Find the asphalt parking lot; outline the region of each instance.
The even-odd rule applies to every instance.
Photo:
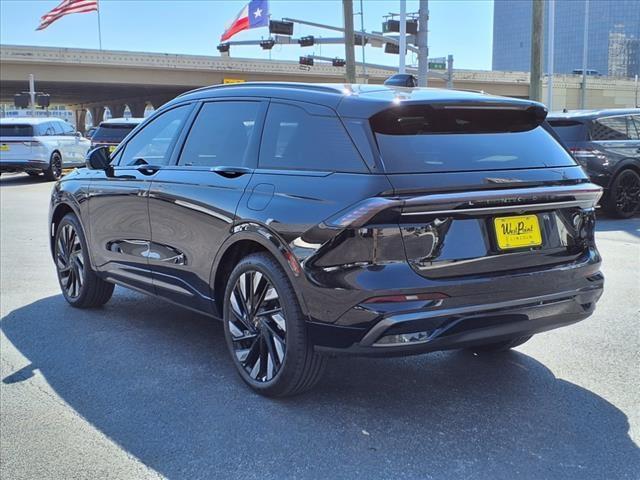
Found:
[[[594,316],[576,325],[539,335],[511,353],[498,355],[449,352],[399,359],[332,359],[327,374],[315,390],[304,396],[274,401],[255,395],[241,383],[227,354],[221,323],[158,300],[119,288],[105,308],[83,311],[70,308],[60,294],[46,239],[48,199],[52,184],[22,175],[3,175],[0,181],[1,214],[0,471],[1,479],[286,478],[347,478],[638,479],[640,469],[640,218],[623,221],[600,218],[597,235],[606,277],[606,290]]]

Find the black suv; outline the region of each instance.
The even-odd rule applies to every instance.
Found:
[[[609,109],[611,110],[555,112],[549,115],[548,121],[570,150],[578,162],[582,165],[592,181],[605,189],[601,205],[610,215],[621,218],[628,218],[640,212],[640,109]]]
[[[114,283],[158,296],[223,321],[228,348],[239,373],[246,383],[264,395],[283,396],[307,390],[319,379],[328,354],[405,355],[455,348],[502,350],[524,343],[531,335],[582,320],[592,313],[604,287],[599,255],[594,243],[594,207],[601,193],[548,130],[545,108],[538,103],[459,91],[372,86],[249,83],[205,88],[182,95],[164,106],[131,133],[110,156],[107,147],[91,150],[85,167],[65,177],[53,189],[50,214],[50,243],[64,297],[74,307],[97,307],[110,300]]]

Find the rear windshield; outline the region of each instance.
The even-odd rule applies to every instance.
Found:
[[[404,106],[382,112],[372,117],[371,122],[387,173],[410,173],[513,169],[575,165],[574,160],[542,126],[534,111],[478,108],[453,108],[435,109],[428,106]]]
[[[16,124],[14,125],[0,125],[0,137],[30,137],[34,136],[33,130],[32,126],[27,124],[21,125]]]
[[[120,143],[138,124],[103,124],[98,127],[91,138],[94,142],[99,142]]]
[[[554,120],[550,119],[548,121],[558,135],[564,142],[569,143],[587,141],[587,129],[583,123],[573,120]]]

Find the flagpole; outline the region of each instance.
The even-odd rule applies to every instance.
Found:
[[[97,0],[97,18],[98,26],[99,46],[99,50],[102,51],[102,45],[101,26],[100,7],[99,0]]]

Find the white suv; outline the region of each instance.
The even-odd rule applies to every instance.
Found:
[[[77,132],[72,125],[61,119],[51,117],[39,118],[21,117],[17,118],[0,118],[0,172],[25,172],[33,176],[43,173],[48,180],[57,180],[61,175],[62,169],[84,165],[85,156],[90,146],[90,141]]]

